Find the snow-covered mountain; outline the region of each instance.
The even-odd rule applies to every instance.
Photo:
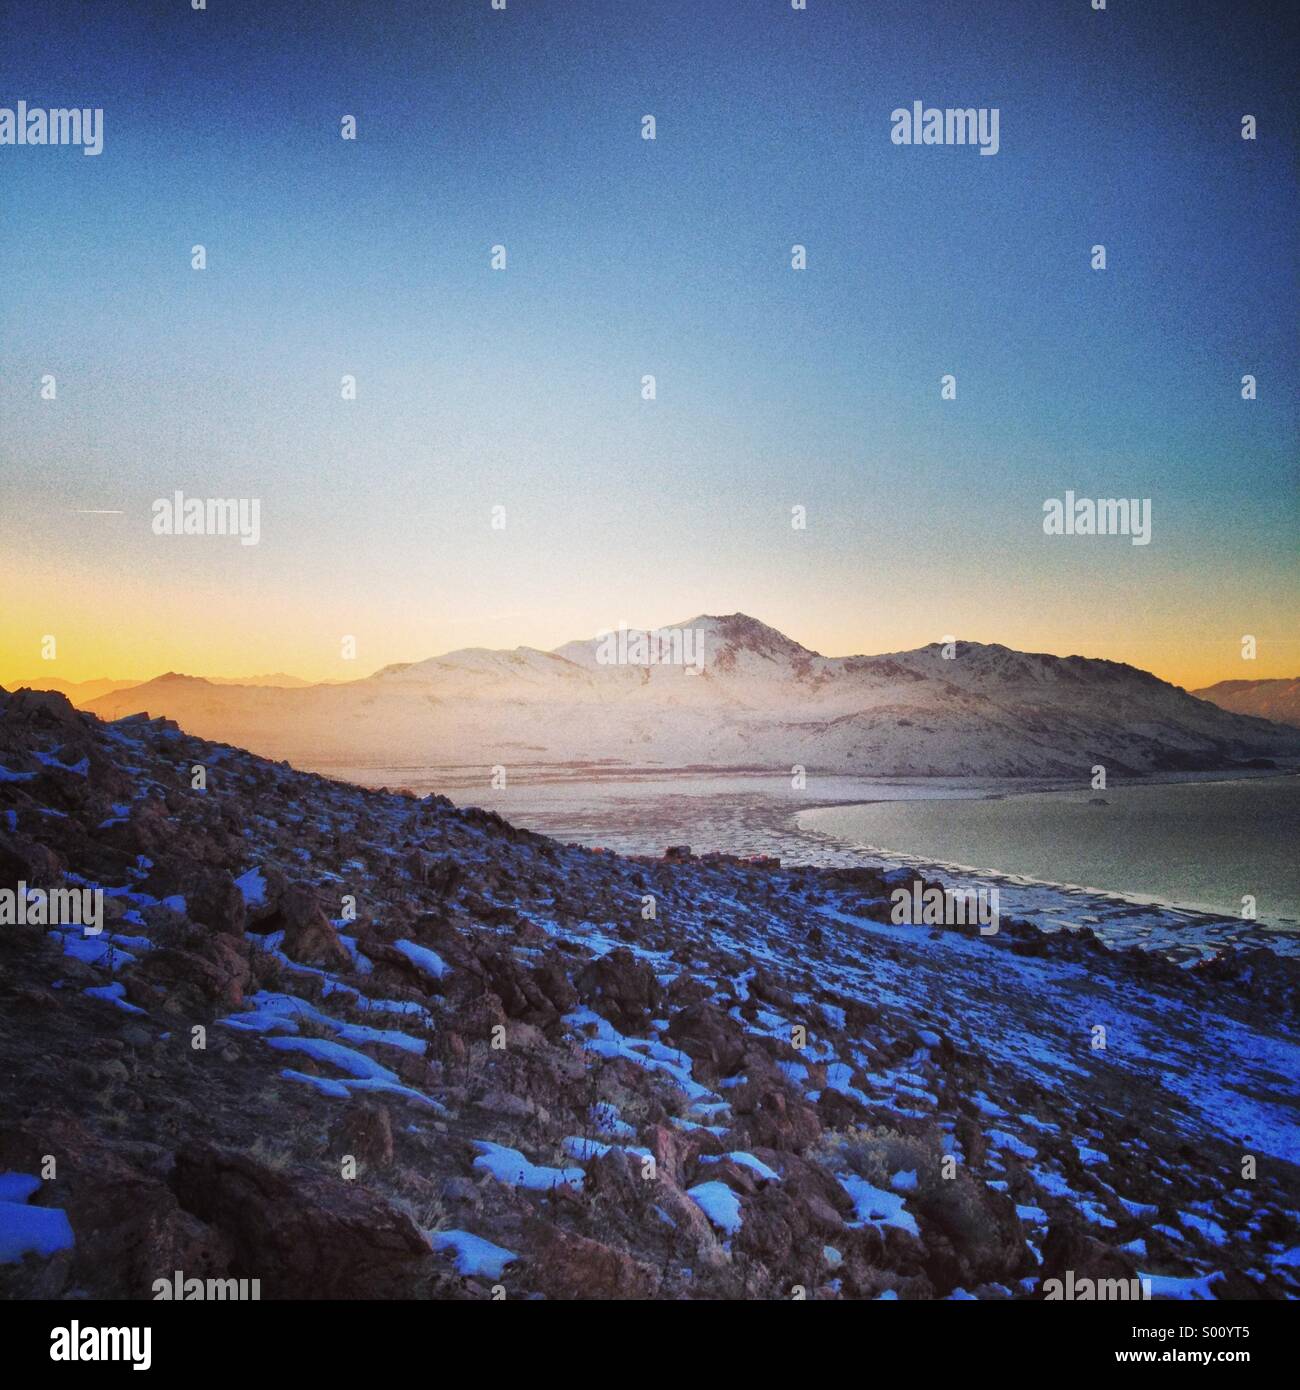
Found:
[[[594,763],[665,767],[790,768],[875,775],[1082,776],[1098,762],[1114,773],[1226,767],[1259,758],[1300,759],[1300,732],[1222,710],[1131,666],[1100,660],[1021,653],[996,645],[964,643],[875,656],[824,657],[749,616],[702,616],[664,630],[613,632],[546,651],[463,649],[416,663],[389,666],[358,682],[295,689],[224,686],[174,673],[91,702],[89,708],[107,719],[143,711],[176,719],[188,731],[293,762],[480,766],[549,763]]]
[[[1224,681],[1193,692],[1198,698],[1209,701],[1229,711],[1268,719],[1279,723],[1300,726],[1300,678],[1277,678],[1273,679]]]

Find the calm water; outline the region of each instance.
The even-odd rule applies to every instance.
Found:
[[[1300,777],[1113,787],[1103,792],[1053,792],[1010,796],[994,800],[898,800],[802,811],[800,827],[870,850],[1116,893],[1237,916],[1243,895],[1254,895],[1260,920],[1300,922]],[[1092,797],[1103,797],[1106,804],[1091,804]]]

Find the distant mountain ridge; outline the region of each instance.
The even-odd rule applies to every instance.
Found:
[[[1227,768],[1262,759],[1300,759],[1300,732],[1222,709],[1134,667],[1110,661],[1019,652],[1001,646],[966,643],[871,656],[825,657],[750,616],[701,615],[671,628],[601,635],[551,650],[468,648],[412,663],[392,665],[356,682],[295,688],[225,686],[174,674],[93,700],[86,707],[109,720],[142,711],[175,719],[188,731],[302,765],[375,764],[482,766],[596,762],[634,766],[792,769],[890,776],[1086,776],[1098,762],[1114,774]],[[610,658],[644,649],[653,635],[663,650],[688,629],[703,646],[694,662],[640,664]]]
[[[1253,680],[1229,680],[1192,692],[1197,697],[1211,702],[1229,711],[1268,719],[1279,723],[1300,726],[1300,678],[1276,678]]]
[[[90,701],[103,695],[138,686],[140,681],[125,679],[97,678],[80,681],[71,681],[55,677],[40,677],[14,682],[14,689],[26,687],[36,690],[53,691],[64,695],[75,705],[83,707]]]
[[[186,677],[172,671],[148,680],[98,678],[77,682],[55,677],[42,677],[14,682],[13,688],[27,688],[63,693],[77,708],[88,708],[91,701],[103,695],[141,687],[159,680],[202,680],[211,685],[238,686],[271,686],[285,688],[302,688],[313,684],[302,678],[281,672],[245,677]]]

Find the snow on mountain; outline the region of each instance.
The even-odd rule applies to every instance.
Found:
[[[212,684],[223,685],[266,686],[298,688],[308,686],[313,682],[284,672],[272,672],[240,677],[206,677]]]
[[[295,689],[224,686],[175,674],[92,701],[89,708],[107,719],[143,711],[173,718],[189,731],[293,762],[436,765],[594,763],[668,767],[789,768],[888,776],[1086,776],[1097,762],[1113,773],[1225,768],[1254,759],[1300,759],[1300,733],[1224,710],[1133,667],[1108,661],[1017,652],[1001,646],[962,643],[873,656],[825,657],[745,614],[705,615],[656,631],[620,629],[549,651],[462,649],[416,663],[392,665],[360,681]]]

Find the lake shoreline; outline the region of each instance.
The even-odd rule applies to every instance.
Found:
[[[1124,839],[1124,816],[1132,820],[1153,791],[1214,785],[1217,797],[1230,801],[1234,789],[1258,786],[1258,778],[1179,779],[1171,782],[1144,779],[1113,784],[1103,792],[1082,792],[1078,787],[1001,792],[981,799],[980,803],[1018,801],[1033,821],[1033,830],[1016,836],[1015,824],[1001,828],[1010,841],[1002,852],[988,847],[967,816],[961,831],[950,825],[935,831],[929,807],[902,800],[866,801],[850,807],[842,804],[802,810],[793,817],[799,831],[871,858],[1019,889],[1049,889],[1101,898],[1141,909],[1209,918],[1248,921],[1271,933],[1300,933],[1300,914],[1286,910],[1260,911],[1256,919],[1239,919],[1221,902],[1208,901],[1196,893],[1195,874],[1208,875],[1191,840],[1198,829],[1192,819],[1186,823],[1189,843],[1174,842],[1174,848],[1187,864],[1187,888],[1170,892],[1133,882],[1147,877],[1132,846],[1142,835]],[[1095,802],[1120,818],[1114,833],[1130,852],[1128,859],[1085,873],[1039,871],[1028,861],[1050,857],[1051,832],[1059,833],[1063,820]],[[1259,885],[1268,884],[1273,900],[1290,907],[1295,897],[1291,884],[1280,887],[1264,874]],[[1278,778],[1281,794],[1292,791],[1296,776],[1287,772]],[[866,812],[859,825],[851,825],[854,812]],[[1086,834],[1093,827],[1090,819],[1079,822]],[[1230,817],[1227,828],[1240,835],[1240,829]],[[954,848],[946,852],[939,842],[945,838]],[[1104,855],[1106,847],[1097,844],[1093,855]],[[960,853],[958,840],[974,852]],[[1294,824],[1294,816],[1285,816],[1284,825]],[[1248,875],[1238,881],[1256,884]],[[1014,819],[1015,809],[1004,814]]]
[[[972,886],[997,885],[1006,911],[1049,931],[1086,926],[1118,945],[1146,945],[1191,958],[1220,950],[1264,946],[1278,954],[1300,954],[1299,924],[1284,920],[1248,921],[1208,908],[1166,899],[1156,893],[1085,887],[1069,880],[969,866],[932,854],[876,849],[820,831],[806,822],[812,813],[889,803],[1009,800],[1079,789],[1058,779],[1014,779],[809,777],[807,787],[795,791],[786,775],[710,771],[707,775],[645,770],[637,778],[568,778],[541,780],[516,775],[505,790],[490,788],[482,768],[474,775],[448,776],[449,768],[387,766],[347,769],[349,780],[447,794],[456,804],[494,810],[512,823],[568,843],[657,858],[672,844],[689,844],[696,853],[771,854],[790,866],[911,868]],[[1110,794],[1123,789],[1295,778],[1292,769],[1252,769],[1243,774],[1218,771],[1167,774],[1112,782]]]

